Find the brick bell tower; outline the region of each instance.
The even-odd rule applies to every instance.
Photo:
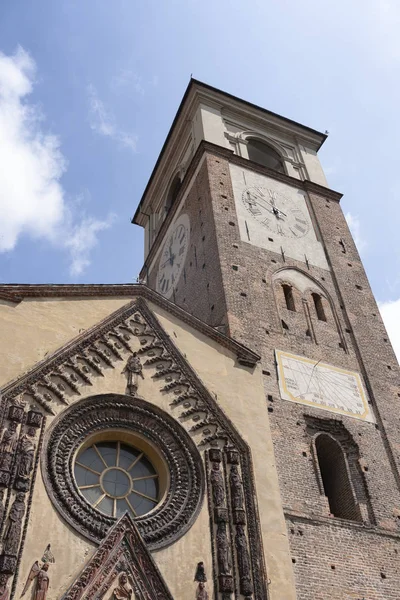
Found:
[[[259,419],[268,419],[272,430],[276,462],[299,600],[387,600],[400,598],[400,371],[356,248],[340,206],[340,194],[328,188],[317,154],[327,136],[197,81],[191,80],[132,222],[145,227],[145,261],[140,277],[151,287],[198,318],[249,346],[261,355],[265,387],[265,412]]]

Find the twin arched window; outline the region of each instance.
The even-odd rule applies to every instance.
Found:
[[[260,140],[254,138],[250,138],[247,145],[248,155],[250,160],[281,173],[285,173],[284,165],[281,157],[278,152],[268,145]]]

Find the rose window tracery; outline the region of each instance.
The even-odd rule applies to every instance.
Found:
[[[79,491],[92,506],[106,515],[120,518],[127,510],[134,518],[148,513],[157,505],[159,498],[159,475],[149,459],[142,450],[118,441],[99,441],[81,451],[75,461],[74,474]]]

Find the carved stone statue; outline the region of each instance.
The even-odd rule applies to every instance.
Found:
[[[205,584],[204,582],[200,582],[197,589],[196,594],[196,600],[209,600],[209,596],[207,591],[205,588]]]
[[[130,395],[135,395],[138,389],[139,375],[143,380],[142,365],[139,358],[136,353],[133,353],[128,359],[124,369],[122,373],[127,373],[127,384],[128,390]]]
[[[128,582],[128,578],[126,573],[120,573],[118,580],[118,586],[114,589],[113,593],[112,600],[120,600],[131,599],[133,591],[130,587]]]
[[[0,600],[8,600],[9,598],[9,590],[7,586],[8,578],[9,580],[10,575],[5,574],[1,574],[0,577]]]
[[[242,524],[238,524],[236,527],[235,546],[236,546],[237,556],[239,575],[241,587],[241,591],[246,594],[251,592],[250,565],[249,552],[248,554],[246,535]]]
[[[33,466],[35,450],[36,447],[34,443],[32,438],[34,438],[36,433],[35,429],[29,428],[26,434],[24,433],[21,438],[20,445],[20,454],[17,472],[17,476],[23,479],[29,478]]]
[[[210,476],[214,506],[219,507],[223,505],[225,497],[224,484],[223,477],[221,472],[219,463],[213,463],[212,470]]]
[[[204,582],[203,583],[207,581],[207,579],[205,571],[204,563],[202,561],[197,564],[197,566],[194,581],[200,582]]]
[[[4,512],[5,508],[3,502],[5,489],[1,489],[0,492],[0,527],[3,520],[4,514]]]
[[[13,421],[9,423],[8,427],[3,430],[0,446],[0,468],[5,469],[5,470],[9,469],[11,464],[12,458],[17,442],[18,435],[16,430],[18,425]]]
[[[229,480],[231,496],[232,508],[235,510],[243,508],[244,499],[243,495],[243,491],[242,482],[236,465],[232,465]]]
[[[22,527],[22,521],[25,510],[25,495],[22,493],[17,493],[16,497],[9,513],[4,534],[3,553],[7,554],[16,555],[18,551]]]
[[[230,547],[227,536],[226,531],[226,523],[219,523],[218,525],[216,537],[217,545],[217,559],[219,571],[219,575],[227,575],[231,573],[231,569],[232,565],[231,562]]]
[[[49,563],[44,563],[42,567],[40,567],[38,561],[35,561],[28,576],[25,586],[22,592],[21,597],[23,596],[29,588],[32,581],[36,578],[35,587],[33,593],[32,600],[46,600],[46,598],[49,586],[49,576],[47,572],[49,568]]]

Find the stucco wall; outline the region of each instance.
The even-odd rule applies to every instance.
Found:
[[[264,546],[264,555],[270,581],[270,600],[295,600],[295,595],[288,541],[282,510],[264,395],[261,370],[240,367],[232,353],[155,305],[150,305],[171,339],[188,361],[251,448]],[[98,300],[68,299],[30,300],[15,306],[1,306],[6,318],[7,336],[3,345],[2,377],[4,381],[23,373],[40,358],[60,347],[76,335],[124,304],[127,299]],[[81,571],[87,559],[93,554],[95,546],[81,536],[63,520],[49,499],[39,470],[36,482],[16,596],[19,596],[33,562],[38,559],[49,542],[57,560],[50,570],[50,597],[59,598]],[[167,548],[152,554],[175,599],[182,600],[194,596],[195,588],[193,577],[197,562],[204,561],[209,580],[213,579],[208,507],[205,501],[200,513],[191,529],[179,540]],[[126,377],[122,372],[125,364],[119,360],[113,368],[106,368],[104,377],[96,377],[91,387],[84,385],[81,396],[71,395],[70,402],[77,402],[84,397],[109,392],[124,394],[126,390]],[[171,408],[169,398],[161,392],[161,384],[152,378],[154,367],[144,367],[144,379],[140,381],[138,395],[176,417],[179,411]],[[8,358],[7,347],[11,340],[15,340],[12,354]],[[132,350],[139,349],[139,340],[135,337],[132,342]],[[58,415],[66,408],[60,403],[54,410]],[[50,416],[47,422],[48,427],[55,417]],[[181,425],[189,429],[191,423]]]

